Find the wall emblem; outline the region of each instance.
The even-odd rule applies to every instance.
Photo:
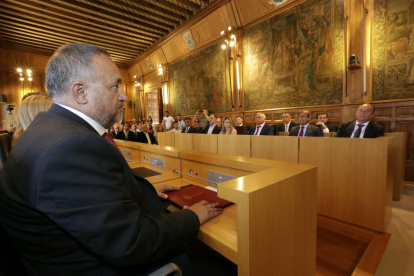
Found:
[[[275,5],[273,6],[279,7],[279,6],[284,4],[288,2],[290,0],[270,0],[269,3],[271,5]]]
[[[196,43],[191,32],[191,30],[189,30],[183,34],[184,39],[186,43],[186,45],[189,50],[193,50],[196,46]]]
[[[151,57],[147,57],[146,59],[145,57],[145,60],[149,69],[152,71],[154,70],[154,66],[150,58]]]

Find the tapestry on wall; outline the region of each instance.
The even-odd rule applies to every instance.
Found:
[[[223,51],[218,43],[201,50],[170,65],[169,69],[170,93],[170,112],[174,117],[178,114],[187,115],[195,114],[197,110],[203,109],[207,109],[211,112],[228,112],[232,110],[228,67],[229,65],[226,55],[227,51]]]
[[[314,105],[337,104],[342,102],[344,54],[343,30],[343,17],[344,9],[343,0],[308,0],[284,12],[246,29],[243,36],[244,78],[244,92],[245,110],[249,110]]]
[[[377,0],[375,3],[375,11],[373,35],[373,64],[374,68],[373,81],[373,100],[379,100],[399,99],[408,98],[414,98],[414,0],[408,0],[404,1],[398,0]]]
[[[141,94],[139,90],[139,87],[135,86],[134,87],[134,98],[133,96],[134,102],[134,118],[139,119],[137,118],[142,118],[143,114],[144,115],[142,111],[142,103]]]

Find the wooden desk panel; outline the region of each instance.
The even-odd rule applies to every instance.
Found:
[[[141,151],[143,151],[155,153],[167,156],[175,157],[179,157],[179,154],[180,150],[174,147],[165,146],[155,145],[150,145],[146,144],[138,143],[138,149]]]
[[[207,152],[217,153],[218,150],[217,145],[218,134],[193,134],[194,148],[194,150],[202,151]]]
[[[174,133],[163,132],[159,132],[161,133],[158,133],[158,145],[163,146],[174,147],[175,145],[175,137]]]
[[[150,163],[150,158],[153,157],[159,159],[164,160],[164,172],[171,173],[174,169],[181,170],[181,163],[180,158],[177,158],[163,155],[150,152],[142,151],[140,151],[140,162],[146,163]]]
[[[206,244],[233,262],[237,264],[237,205],[233,205],[224,209],[221,215],[204,223],[200,228],[198,238]],[[208,185],[196,182],[191,179],[187,179],[179,178],[163,183],[171,186],[180,187],[191,184],[204,187]]]
[[[395,132],[393,133],[385,133],[385,137],[394,137],[395,141],[395,165],[394,170],[393,193],[393,200],[399,201],[404,191],[405,166],[406,146],[407,132]]]
[[[250,157],[250,140],[251,136],[249,135],[218,135],[218,153],[234,155],[241,156]]]
[[[251,139],[252,148],[251,151],[251,156],[256,158],[260,158],[280,161],[287,162],[298,163],[298,145],[299,141],[298,137],[269,136],[252,136]]]
[[[388,161],[392,153],[388,146],[394,142],[392,138],[363,139],[306,137],[299,139],[300,148],[299,155],[299,163],[318,166],[318,214],[324,215],[377,231],[383,232],[390,221],[390,210],[392,202],[392,173]]]
[[[194,149],[193,140],[193,135],[195,134],[189,133],[175,133],[175,148],[177,148],[181,150],[192,150]]]

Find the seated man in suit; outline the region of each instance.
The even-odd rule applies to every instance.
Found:
[[[236,118],[237,126],[243,126],[243,121],[244,121],[242,117],[241,116],[237,116]]]
[[[266,116],[262,113],[257,113],[255,117],[256,126],[249,129],[249,135],[274,135],[274,126],[265,124]]]
[[[124,129],[123,131],[125,135],[126,140],[131,141],[136,141],[136,139],[133,131],[130,130],[131,126],[130,127],[130,123],[125,123],[124,125]]]
[[[192,122],[190,118],[185,118],[185,126],[183,128],[181,133],[196,133],[196,129],[192,124]]]
[[[384,129],[382,126],[371,121],[374,116],[375,109],[372,105],[368,104],[364,104],[358,107],[356,114],[356,121],[353,121],[341,124],[335,137],[365,138],[375,138],[379,137],[384,136]]]
[[[152,144],[156,144],[158,145],[157,141],[153,135],[152,133],[148,132],[148,128],[146,124],[142,124],[142,131],[138,133],[137,142],[142,143]]]
[[[282,114],[282,118],[283,124],[278,126],[278,131],[281,132],[290,132],[291,128],[297,125],[296,123],[291,121],[291,117],[289,113],[286,112]]]
[[[299,114],[298,116],[299,120],[299,125],[296,126],[292,128],[289,134],[289,136],[297,136],[301,137],[310,136],[318,137],[322,136],[322,134],[319,128],[320,127],[314,126],[309,124],[310,116],[310,112],[307,110],[302,110]]]
[[[121,88],[121,75],[115,63],[111,60],[107,51],[93,45],[73,43],[61,46],[49,60],[46,70],[46,86],[54,103],[47,113],[39,113],[17,142],[0,174],[0,223],[21,259],[29,275],[148,275],[166,263],[175,262],[183,269],[189,261],[183,253],[183,246],[197,237],[200,224],[221,213],[217,205],[203,201],[176,213],[167,214],[159,198],[168,198],[164,191],[178,189],[167,185],[154,186],[131,170],[120,150],[105,129],[121,119],[124,104],[128,99]]]
[[[219,134],[221,130],[216,123],[217,123],[217,119],[215,115],[213,114],[212,113],[209,117],[209,125],[204,128],[200,133],[209,134]]]
[[[328,121],[328,117],[326,113],[321,113],[317,114],[316,119],[317,120],[315,124],[315,125],[321,128],[319,129],[324,133],[335,132],[337,128],[337,127],[334,126],[327,123]]]

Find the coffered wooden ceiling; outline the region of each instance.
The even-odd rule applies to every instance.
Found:
[[[77,42],[89,43],[103,47],[110,53],[113,60],[119,64],[127,64],[141,54],[158,40],[203,9],[215,0],[0,0],[0,47],[11,49],[32,51],[47,54],[51,54],[60,46],[66,43]]]

